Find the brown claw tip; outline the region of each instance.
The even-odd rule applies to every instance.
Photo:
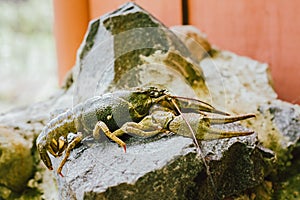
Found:
[[[124,145],[123,147],[125,154],[126,152],[126,145]]]
[[[57,173],[62,177],[64,177],[64,176],[61,172]]]
[[[53,167],[49,167],[49,170],[53,170]]]
[[[247,131],[249,132],[244,132],[244,134],[245,136],[250,135],[255,133],[255,131]]]

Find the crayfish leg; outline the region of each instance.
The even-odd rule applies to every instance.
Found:
[[[59,166],[57,170],[57,173],[62,177],[63,177],[62,170],[62,169],[65,164],[67,160],[70,155],[71,150],[75,148],[76,145],[80,142],[81,142],[82,138],[82,133],[78,132],[71,142],[68,145],[65,152],[65,155]]]
[[[100,137],[100,130],[102,130],[106,136],[115,142],[120,146],[123,147],[123,148],[126,153],[126,143],[124,142],[116,136],[120,136],[124,134],[124,132],[120,129],[119,129],[112,133],[104,122],[100,121],[98,122],[97,122],[93,131],[93,135],[95,139],[99,139]]]

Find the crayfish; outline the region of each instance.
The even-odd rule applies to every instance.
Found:
[[[249,114],[234,116],[230,116],[226,113],[218,110],[209,104],[197,99],[175,96],[171,95],[167,90],[154,87],[149,88],[117,91],[100,96],[96,96],[59,115],[48,123],[38,137],[36,143],[38,151],[42,160],[48,169],[52,170],[53,168],[48,152],[55,157],[60,157],[65,150],[65,155],[56,172],[62,176],[61,171],[69,156],[72,149],[86,137],[92,135],[95,139],[99,139],[101,131],[110,139],[126,150],[126,144],[119,137],[125,134],[141,137],[149,137],[154,136],[160,133],[171,132],[188,137],[192,137],[189,126],[195,129],[195,137],[199,140],[204,140],[234,137],[248,135],[254,131],[224,131],[210,127],[209,125],[230,123],[254,117],[254,114]],[[75,137],[68,141],[68,135],[75,132]]]

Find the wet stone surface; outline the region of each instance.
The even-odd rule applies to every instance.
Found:
[[[249,137],[242,137],[222,140],[218,141],[202,142],[204,152],[208,162],[211,166],[210,170],[212,174],[213,184],[207,174],[201,159],[196,152],[192,139],[179,136],[171,136],[149,141],[147,139],[142,141],[133,139],[127,143],[128,148],[126,153],[119,147],[115,144],[110,142],[97,143],[88,148],[84,145],[73,151],[70,159],[65,166],[63,173],[65,177],[58,177],[61,198],[88,199],[138,199],[146,197],[150,199],[162,198],[163,199],[215,199],[217,194],[221,197],[239,193],[246,189],[259,185],[263,180],[265,173],[268,173],[268,166],[267,161],[272,159],[273,155],[262,150],[256,146],[257,138],[255,133]],[[56,166],[59,164],[59,159],[52,159]],[[261,153],[264,152],[268,157]]]

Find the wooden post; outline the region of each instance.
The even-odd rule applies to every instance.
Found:
[[[61,84],[67,72],[72,68],[75,63],[77,50],[85,34],[89,19],[88,1],[82,0],[53,0],[54,4],[54,31],[56,40],[56,44],[58,65],[58,69],[59,83]]]
[[[196,26],[203,31],[207,33],[209,41],[223,49],[231,50],[241,55],[248,56],[263,62],[269,63],[274,81],[275,89],[278,93],[281,99],[300,104],[300,58],[299,54],[300,42],[299,38],[300,32],[300,14],[299,16],[300,1],[294,0],[287,1],[275,0],[228,0],[224,1],[216,0],[189,0],[189,23]]]

